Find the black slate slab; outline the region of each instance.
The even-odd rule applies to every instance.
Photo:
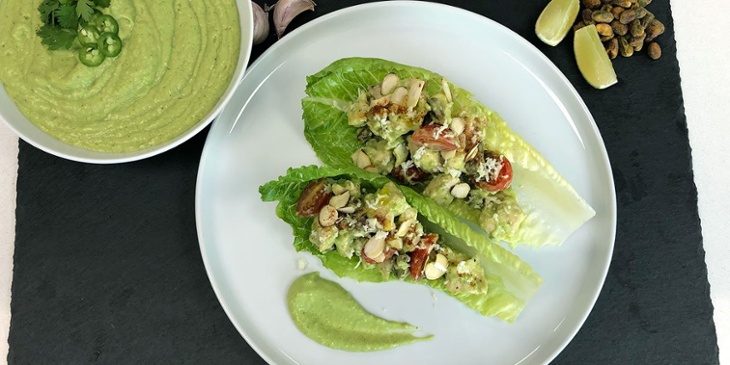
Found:
[[[204,133],[174,150],[144,161],[114,166],[100,166],[64,161],[20,142],[16,237],[9,364],[113,363],[231,363],[258,364],[264,363],[238,334],[221,309],[208,282],[198,248],[195,229],[194,194],[197,166],[204,141]],[[593,312],[573,341],[556,360],[555,364],[718,364],[718,352],[703,249],[670,7],[667,1],[654,1],[649,7],[667,26],[667,32],[659,38],[665,55],[658,61],[650,61],[644,54],[614,62],[620,83],[604,91],[594,90],[583,81],[572,56],[572,37],[554,49],[539,42],[533,32],[534,21],[546,2],[479,1],[463,0],[445,2],[485,15],[514,30],[540,48],[571,80],[592,112],[604,138],[611,159],[618,198],[618,228],[615,251],[608,278]],[[360,1],[319,0],[316,13],[304,13],[292,23],[290,30],[316,17]],[[254,50],[253,59],[274,42],[274,35]]]

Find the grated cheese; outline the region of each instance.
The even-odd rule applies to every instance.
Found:
[[[499,173],[503,166],[503,161],[494,158],[488,157],[482,162],[477,165],[477,171],[476,171],[478,175],[476,179],[478,181],[484,180],[487,181],[495,181],[499,179]]]
[[[448,126],[446,124],[442,125],[442,126],[435,130],[434,135],[434,139],[437,140],[438,140],[441,133],[447,129],[448,129]]]
[[[417,149],[417,151],[413,154],[413,158],[415,159],[419,159],[422,157],[426,150],[425,146],[422,146]]]
[[[467,274],[469,271],[466,266],[466,262],[461,260],[457,266],[457,273],[460,274]]]
[[[407,171],[410,167],[414,166],[414,164],[412,160],[407,160],[402,163],[401,164],[400,166],[403,172]]]

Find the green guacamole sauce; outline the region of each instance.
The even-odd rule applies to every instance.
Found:
[[[321,278],[316,271],[299,277],[291,286],[288,293],[288,306],[290,314],[296,325],[304,334],[320,344],[336,349],[359,352],[384,350],[411,343],[431,339],[432,335],[425,337],[417,337],[412,334],[417,328],[407,323],[390,321],[376,316],[368,312],[343,288],[337,283]]]

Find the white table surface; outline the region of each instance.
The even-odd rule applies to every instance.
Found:
[[[730,225],[726,221],[730,214],[730,170],[727,161],[730,153],[730,99],[730,50],[727,46],[725,21],[707,21],[706,10],[718,14],[730,14],[730,3],[705,0],[689,1],[673,0],[671,4],[674,18],[679,60],[695,177],[699,198],[699,207],[712,299],[715,309],[714,315],[722,364],[730,364],[730,279],[730,245],[726,242],[730,234]],[[6,356],[8,349],[7,339],[10,320],[10,308],[15,222],[15,209],[17,166],[17,137],[4,125],[0,125],[0,365],[7,362]]]

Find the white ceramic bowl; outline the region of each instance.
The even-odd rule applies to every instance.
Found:
[[[211,111],[189,130],[171,140],[153,147],[131,152],[112,153],[95,151],[78,148],[51,137],[33,124],[22,114],[0,84],[0,120],[4,121],[22,139],[32,145],[44,151],[62,158],[82,162],[101,164],[108,164],[128,162],[139,160],[165,152],[177,146],[191,138],[211,123],[230,99],[233,93],[243,76],[251,54],[253,30],[253,14],[250,0],[237,0],[240,21],[241,35],[241,41],[239,57],[235,72],[225,92]]]

